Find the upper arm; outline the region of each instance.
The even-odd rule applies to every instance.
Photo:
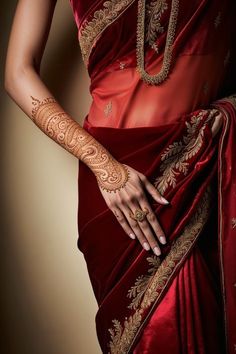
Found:
[[[37,71],[39,71],[40,64],[50,28],[54,11],[56,0],[19,0],[17,6],[12,25],[8,48],[6,64],[6,71],[15,71],[23,69],[28,66],[34,66]]]

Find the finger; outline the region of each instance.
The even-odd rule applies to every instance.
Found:
[[[158,203],[166,205],[170,203],[159,193],[159,192],[154,186],[154,185],[150,183],[146,176],[143,175],[139,176],[145,188],[148,192]]]
[[[149,248],[151,247],[156,255],[159,256],[161,253],[160,247],[158,245],[157,239],[156,239],[150,226],[146,219],[137,223],[140,229],[146,240],[143,245],[143,240],[141,240],[141,243],[146,250],[148,250],[146,243],[147,241]],[[130,217],[132,221],[132,219],[131,215],[135,213],[135,210],[140,209],[142,210],[139,205],[138,203],[133,203],[131,207],[131,213]]]
[[[135,234],[141,245],[146,251],[150,251],[150,247],[147,239],[140,228],[139,223],[130,216],[130,215],[132,212],[131,208],[125,207],[121,210],[124,214],[130,227],[133,231],[134,235]]]
[[[143,210],[148,210],[148,214],[146,216],[147,221],[148,221],[152,228],[154,232],[161,244],[166,244],[166,238],[163,230],[155,214],[151,208],[148,202],[144,197],[141,201],[140,199],[140,208]]]
[[[148,223],[147,219],[143,219],[145,220],[139,222],[139,225],[148,242],[154,253],[158,256],[160,256],[161,252],[161,251],[156,238],[154,235],[149,223]]]
[[[116,208],[113,208],[112,211],[120,224],[123,229],[126,233],[131,239],[135,239],[136,238],[134,233],[132,229],[130,227],[126,219],[126,218],[120,209]]]

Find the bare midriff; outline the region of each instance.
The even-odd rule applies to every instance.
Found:
[[[209,103],[216,98],[222,79],[224,72],[224,60],[223,55],[216,57],[215,53],[203,55],[182,55],[177,58],[174,67],[167,80],[160,85],[148,85],[140,79],[135,67],[130,67],[121,61],[120,65],[120,69],[112,71],[112,66],[109,66],[109,70],[105,71],[97,76],[92,82],[91,87],[91,94],[93,99],[87,119],[94,126],[128,128],[135,127],[165,125],[176,122],[182,116],[200,108],[208,108]],[[149,67],[149,73],[153,74],[160,69],[161,62],[156,62],[153,67]]]

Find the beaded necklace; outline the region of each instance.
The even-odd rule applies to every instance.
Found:
[[[142,80],[148,84],[153,85],[160,85],[168,77],[170,69],[172,62],[172,47],[174,42],[176,31],[177,21],[179,10],[179,0],[172,0],[170,16],[167,32],[167,36],[166,41],[162,65],[160,70],[157,74],[151,75],[146,72],[144,66],[144,60],[145,28],[145,14],[146,0],[138,0],[138,8],[137,31],[136,48],[137,68],[136,68]],[[160,5],[161,0],[157,0],[157,6]]]

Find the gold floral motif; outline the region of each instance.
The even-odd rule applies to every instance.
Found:
[[[123,354],[128,353],[128,351],[130,344],[130,340],[134,337],[136,332],[141,324],[142,316],[138,310],[134,315],[125,320],[124,324],[124,328],[118,320],[114,320],[112,321],[113,325],[113,329],[109,329],[110,337],[111,335],[111,340],[109,344],[110,350],[109,354]]]
[[[119,0],[121,1],[114,0],[110,0],[103,3],[103,8],[94,12],[92,20],[84,23],[81,30],[79,34],[79,41],[81,49],[82,57],[86,65],[88,64],[88,60],[92,49],[94,45],[100,36],[102,32],[122,14],[135,0]]]
[[[147,269],[149,274],[139,276],[136,281],[134,286],[132,286],[127,295],[129,298],[133,298],[132,302],[129,304],[128,308],[135,309],[137,309],[146,290],[149,282],[152,278],[155,273],[156,273],[157,269],[160,265],[160,258],[156,256],[151,256],[153,257],[148,257],[147,260],[151,268]]]
[[[150,312],[153,309],[172,276],[186,256],[190,251],[207,220],[209,213],[211,197],[211,193],[210,188],[208,188],[200,201],[198,206],[195,212],[179,237],[172,244],[170,251],[161,264],[155,259],[147,259],[152,268],[147,271],[151,274],[142,277],[138,277],[134,285],[128,292],[128,297],[133,297],[138,299],[136,300],[133,299],[131,303],[128,307],[135,310],[133,314],[125,318],[123,325],[116,319],[112,320],[113,328],[108,329],[111,339],[108,346],[110,350],[109,354],[127,354],[129,351],[137,335],[145,323],[145,319],[143,317],[144,310],[150,308]]]
[[[161,17],[162,15],[168,8],[166,0],[156,0],[158,1],[153,1],[146,5],[146,16],[147,22],[145,26],[146,28],[146,37],[145,42],[148,42],[151,47],[158,53],[159,52],[157,44],[155,43],[157,39],[158,35],[164,32],[164,28],[161,24]]]
[[[112,101],[109,101],[107,105],[106,105],[104,109],[104,113],[106,117],[111,114],[112,110]]]
[[[200,123],[206,114],[206,111],[202,110],[196,115],[192,115],[190,122],[186,122],[187,134],[183,136],[182,140],[177,141],[172,144],[165,150],[161,156],[161,161],[160,170],[163,174],[157,178],[154,183],[155,186],[162,195],[166,191],[168,187],[175,187],[177,182],[177,176],[181,175],[187,175],[188,171],[189,164],[188,160],[198,153],[203,143],[203,137],[205,128],[209,120],[216,114],[217,110],[213,109],[209,112],[209,116],[201,127],[199,128]]]
[[[139,0],[138,5],[138,10],[137,33],[136,53],[137,59],[137,71],[140,75],[141,79],[148,84],[153,85],[158,85],[167,79],[171,67],[172,59],[172,48],[174,43],[176,32],[177,22],[179,10],[179,0],[172,0],[171,10],[168,28],[167,33],[166,42],[162,66],[160,70],[157,74],[153,75],[148,74],[145,70],[144,50],[145,34],[145,14],[146,0]]]

